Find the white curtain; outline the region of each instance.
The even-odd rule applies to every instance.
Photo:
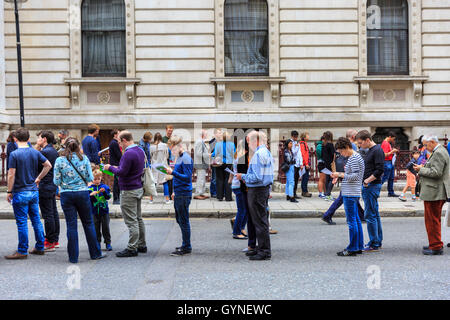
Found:
[[[82,6],[82,30],[83,60],[83,76],[126,76],[126,58],[125,53],[126,49],[125,28],[125,5],[123,0],[84,0]]]
[[[264,0],[226,0],[225,5],[225,74],[230,75],[238,75],[242,74],[246,75],[255,74],[264,75],[268,74],[268,32],[267,9],[267,2]]]
[[[408,50],[409,46],[408,39],[408,0],[368,0],[367,6],[378,5],[380,8],[381,29],[367,29],[368,45],[368,74],[409,74],[409,55]]]

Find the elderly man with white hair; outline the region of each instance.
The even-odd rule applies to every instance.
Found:
[[[421,186],[420,197],[424,202],[425,220],[425,224],[428,236],[429,245],[423,248],[423,255],[443,255],[443,243],[441,240],[441,218],[443,205],[450,197],[450,159],[447,151],[440,143],[436,135],[426,135],[422,140],[425,147],[431,154],[427,162],[423,165],[415,165],[414,168],[420,177],[420,182]]]
[[[246,254],[250,260],[271,260],[270,228],[267,211],[269,194],[271,186],[274,180],[274,164],[272,155],[267,148],[267,137],[264,132],[252,131],[247,137],[249,147],[251,156],[248,170],[246,174],[236,174],[236,179],[244,181],[248,189],[248,204],[250,216],[249,222],[253,224],[258,246],[249,250]],[[251,237],[249,228],[249,238]]]

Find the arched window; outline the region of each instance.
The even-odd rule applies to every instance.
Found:
[[[88,77],[112,77],[110,76],[122,77],[126,77],[126,28],[125,5],[123,0],[83,0],[81,11],[82,49],[82,64],[83,76]]]
[[[265,75],[269,75],[268,33],[268,10],[267,1],[263,0],[226,0],[224,8],[225,10],[224,18],[225,62],[225,76]]]
[[[408,0],[367,0],[367,47],[368,75],[409,75],[409,70],[408,10]]]

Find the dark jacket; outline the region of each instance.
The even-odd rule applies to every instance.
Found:
[[[289,164],[287,165],[292,165],[296,162],[293,154],[290,150],[286,148],[284,151],[284,163]]]
[[[237,172],[239,173],[246,174],[248,170],[249,164],[248,151],[246,151],[245,155],[238,159]],[[241,192],[245,192],[246,194],[247,190],[248,192],[246,184],[242,181],[244,180],[240,180],[240,188]]]
[[[109,145],[109,161],[110,165],[118,166],[120,162],[120,160],[122,156],[122,152],[121,152],[119,144],[116,139],[112,139]]]
[[[43,195],[54,196],[56,192],[57,187],[53,182],[54,170],[55,162],[58,157],[58,152],[54,148],[52,144],[49,144],[40,151],[48,160],[51,163],[52,167],[46,176],[43,177],[39,185],[39,192],[41,196]],[[43,164],[39,163],[38,168],[38,172],[41,172],[43,168]]]

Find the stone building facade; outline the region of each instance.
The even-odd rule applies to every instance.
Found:
[[[224,45],[225,0],[124,0],[125,12],[126,71],[123,77],[83,77],[82,9],[82,0],[28,0],[20,11],[21,26],[26,126],[32,130],[69,128],[75,135],[82,136],[88,124],[97,122],[106,133],[111,128],[127,128],[139,135],[146,131],[162,131],[168,123],[192,133],[194,127],[261,128],[269,130],[272,141],[288,137],[290,130],[309,131],[313,140],[318,139],[323,131],[330,130],[337,136],[344,134],[347,128],[368,129],[375,133],[392,128],[402,132],[411,145],[415,145],[418,136],[430,130],[441,138],[450,133],[450,0],[407,0],[408,73],[399,75],[372,75],[368,73],[368,25],[377,23],[369,10],[367,0],[267,0],[268,70],[266,75],[228,76],[225,71],[226,58]],[[0,67],[0,120],[4,140],[8,130],[19,126],[19,108],[14,13],[8,6],[1,10]]]

